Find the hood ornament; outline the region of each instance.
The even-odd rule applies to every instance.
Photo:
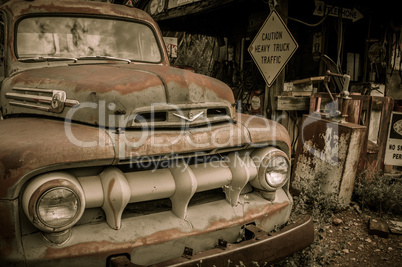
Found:
[[[190,111],[189,116],[190,117],[186,117],[184,116],[179,114],[173,113],[173,115],[182,119],[189,122],[192,122],[202,115],[204,111],[201,111],[201,112],[194,116],[193,115]]]

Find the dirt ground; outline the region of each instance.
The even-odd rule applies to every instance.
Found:
[[[361,266],[369,267],[374,266],[402,266],[402,235],[394,234],[389,234],[387,238],[369,234],[369,230],[368,223],[370,219],[382,218],[386,220],[402,221],[402,216],[381,216],[377,213],[366,211],[362,212],[357,205],[352,206],[346,210],[333,213],[332,217],[325,222],[321,221],[315,221],[315,240],[312,246],[274,265],[275,267],[282,266]]]
[[[389,234],[387,238],[381,237],[377,235],[370,235],[368,229],[368,222],[371,217],[373,219],[378,218],[377,214],[358,213],[353,208],[349,210],[333,215],[342,220],[341,224],[337,226],[333,224],[326,226],[327,228],[320,241],[326,249],[328,254],[328,261],[334,266],[402,266],[402,235]],[[389,220],[400,221],[401,218],[392,217],[383,219]]]

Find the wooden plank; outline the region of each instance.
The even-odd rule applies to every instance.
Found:
[[[293,84],[310,83],[310,84],[315,83],[321,82],[324,81],[325,77],[326,76],[319,76],[317,77],[312,77],[299,80],[297,80],[293,81]]]
[[[195,3],[187,5],[179,6],[176,8],[170,9],[160,14],[153,16],[154,21],[160,21],[184,16],[197,13],[206,11],[214,9],[230,3],[235,1],[233,0],[222,0],[218,1],[212,0],[206,0],[202,1],[196,2]]]
[[[307,96],[307,97],[311,96],[311,91],[292,91],[291,95],[295,97],[303,96]]]
[[[283,110],[281,111],[288,110],[286,111],[293,110],[309,110],[310,102],[310,98],[308,97],[301,97],[281,96],[277,96],[276,107],[277,110]]]

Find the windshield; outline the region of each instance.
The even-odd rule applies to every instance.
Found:
[[[19,23],[17,31],[17,54],[20,59],[26,58],[47,57],[68,57],[73,58],[86,57],[105,56],[128,59],[134,61],[140,61],[157,63],[161,61],[161,53],[153,31],[149,26],[140,23],[116,20],[74,17],[31,17],[23,20]]]

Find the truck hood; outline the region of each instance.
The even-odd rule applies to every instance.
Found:
[[[4,117],[14,114],[34,114],[52,116],[99,126],[112,127],[144,127],[144,122],[156,124],[156,126],[175,126],[183,124],[200,124],[235,119],[234,106],[234,99],[232,91],[227,85],[213,78],[176,68],[158,65],[112,64],[79,64],[75,63],[68,66],[49,67],[24,71],[17,74],[4,81],[1,98]]]

